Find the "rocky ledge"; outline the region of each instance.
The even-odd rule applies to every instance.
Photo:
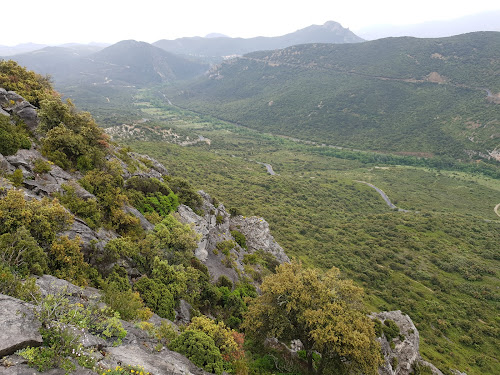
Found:
[[[214,205],[211,196],[203,191],[198,191],[203,200],[202,207],[202,215],[197,214],[189,207],[182,205],[177,209],[180,219],[185,223],[191,224],[200,237],[195,255],[200,261],[206,265],[213,279],[217,280],[222,274],[235,283],[245,272],[244,257],[260,250],[273,256],[278,264],[291,261],[280,245],[276,242],[269,229],[269,225],[263,218],[255,217],[233,216],[227,212],[223,204]],[[239,231],[246,238],[246,246],[242,247],[239,243],[234,243],[234,247],[230,250],[229,255],[218,252],[217,245],[226,241],[235,241],[232,231]]]

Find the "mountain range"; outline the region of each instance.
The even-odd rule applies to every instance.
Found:
[[[245,39],[241,38],[219,37],[204,38],[200,37],[181,38],[173,40],[162,39],[152,44],[156,46],[173,53],[189,55],[204,59],[205,61],[214,62],[220,61],[225,58],[232,57],[259,50],[271,50],[285,48],[293,45],[309,43],[358,43],[364,40],[348,29],[343,27],[338,23],[333,21],[329,21],[322,25],[313,25],[282,36],[274,37],[257,37]]]
[[[142,86],[191,78],[202,73],[207,70],[208,65],[192,61],[165,51],[150,44],[131,40],[125,40],[103,49],[96,47],[46,47],[42,49],[10,57],[20,64],[40,73],[50,75],[58,87],[77,84],[105,85],[118,86]]]
[[[496,156],[498,148],[498,106],[500,87],[500,54],[500,32],[479,32],[447,38],[431,39],[403,38],[390,38],[355,44],[311,44],[295,46],[280,50],[255,52],[223,63],[212,69],[210,74],[179,90],[169,90],[167,94],[171,101],[184,108],[211,115],[261,131],[339,146],[368,150],[451,156],[462,159],[473,155],[488,159]]]
[[[331,21],[319,26],[314,25],[280,37],[262,37],[246,39],[225,37],[217,35],[204,38],[198,37],[177,39],[172,41],[162,40],[152,44],[130,40],[122,41],[103,49],[102,46],[90,45],[71,45],[55,47],[48,47],[7,57],[37,72],[51,75],[58,87],[80,84],[123,86],[142,86],[192,78],[205,72],[208,68],[208,63],[219,62],[225,57],[261,50],[281,48],[304,43],[343,43],[362,42],[360,38],[336,22]]]

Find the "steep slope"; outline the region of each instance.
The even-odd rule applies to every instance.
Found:
[[[239,55],[260,50],[267,50],[283,48],[298,44],[309,43],[356,43],[364,41],[348,29],[344,28],[338,23],[330,20],[323,25],[313,25],[282,36],[275,37],[235,38],[226,37],[204,38],[199,37],[185,38],[181,38],[174,40],[160,40],[152,44],[172,53],[191,55],[204,58],[208,61],[221,61],[224,56]]]
[[[74,47],[47,47],[33,51],[14,55],[8,58],[16,60],[20,65],[28,67],[33,70],[43,74],[47,74],[54,78],[58,83],[65,82],[74,78],[78,73],[85,58],[86,57],[102,49],[96,46],[76,46]]]
[[[167,52],[144,42],[139,42],[132,40],[126,40],[105,48],[88,46],[84,47],[47,47],[40,50],[9,57],[19,63],[42,74],[50,74],[59,88],[75,85],[102,85],[126,87],[131,86],[144,86],[192,78],[205,72],[208,66],[200,63],[191,61]]]
[[[201,74],[206,70],[206,66],[198,63],[192,62],[144,42],[139,42],[132,40],[128,40],[119,42],[98,52],[90,57],[90,60],[97,65],[92,69],[98,74],[103,75],[111,79],[140,85],[144,85],[172,81],[178,79],[186,79]]]
[[[434,154],[466,159],[470,157],[494,158],[498,147],[500,77],[497,73],[500,68],[500,33],[486,32],[438,39],[392,38],[356,44],[312,44],[295,46],[278,51],[256,52],[223,63],[212,70],[209,75],[169,97],[177,105],[263,131],[339,146],[381,151]]]

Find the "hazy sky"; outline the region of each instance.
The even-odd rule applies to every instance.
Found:
[[[215,32],[234,37],[273,36],[282,35],[313,24],[322,24],[329,20],[334,20],[354,31],[363,27],[378,24],[411,24],[434,20],[450,19],[489,10],[500,10],[500,0],[476,0],[472,1],[450,0],[423,0],[408,2],[401,0],[249,0],[245,1],[231,0],[82,0],[24,0],[9,6],[13,9],[7,12],[8,4],[2,4],[2,32],[0,38],[0,45],[12,45],[29,42],[49,44],[57,44],[71,42],[87,43],[92,41],[113,43],[125,39],[134,39],[149,42],[165,39],[173,39],[184,36],[202,36]]]

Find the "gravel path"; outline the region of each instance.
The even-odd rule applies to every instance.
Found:
[[[392,203],[387,195],[379,188],[369,183],[368,182],[355,180],[355,182],[357,182],[365,184],[376,190],[381,196],[387,204],[391,209],[396,209],[401,212],[412,212],[409,210],[407,210],[399,208]]]
[[[258,164],[263,165],[266,167],[267,171],[270,175],[276,175],[276,174],[273,169],[271,165],[267,163],[259,162],[257,162]]]
[[[498,204],[494,207],[494,211],[499,217],[500,215],[499,211],[500,207],[500,203]]]

